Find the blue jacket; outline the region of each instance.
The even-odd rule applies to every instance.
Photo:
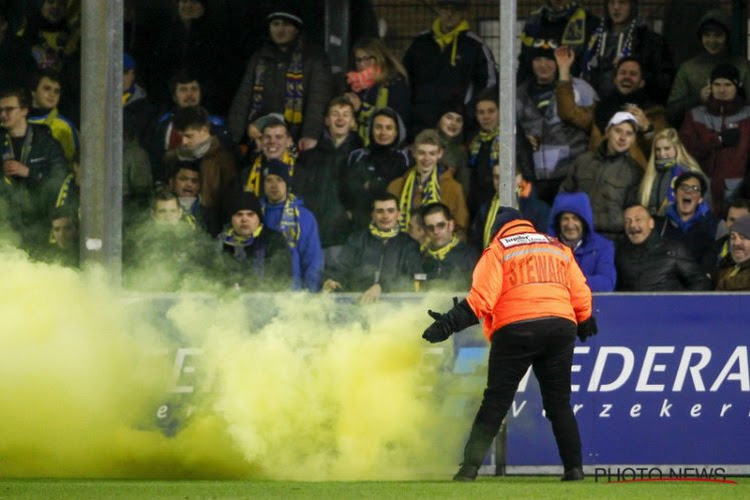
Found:
[[[587,280],[589,286],[593,292],[610,292],[614,290],[616,282],[616,271],[614,259],[614,243],[607,238],[600,235],[593,231],[593,214],[588,194],[581,192],[573,193],[559,193],[554,200],[550,215],[548,233],[553,236],[557,236],[560,216],[563,212],[574,213],[584,221],[583,238],[579,245],[573,250],[576,260]]]
[[[296,198],[295,203],[299,212],[299,236],[296,245],[291,245],[287,236],[287,242],[291,252],[293,288],[295,290],[307,290],[313,292],[319,291],[321,287],[321,280],[324,263],[323,253],[320,241],[317,222],[313,214],[306,208],[300,200]],[[280,225],[285,202],[270,205],[264,197],[262,201],[264,211],[263,218],[264,225],[282,233]]]

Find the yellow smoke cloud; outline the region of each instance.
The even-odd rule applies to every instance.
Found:
[[[423,359],[427,346],[418,335],[429,320],[422,302],[405,305],[341,306],[329,296],[290,294],[252,298],[180,297],[165,314],[156,308],[128,306],[128,298],[108,290],[100,276],[29,262],[21,252],[0,252],[0,413],[0,476],[18,477],[288,478],[301,480],[410,478],[435,476],[436,467],[455,465],[470,415],[459,423],[444,419],[431,388],[440,382],[436,371],[425,370]],[[193,394],[168,394],[174,367],[174,349],[180,346],[200,348],[202,353],[189,361],[198,368],[189,381],[195,385]],[[177,432],[170,436],[156,425],[157,410],[165,401],[183,404],[175,415]],[[179,334],[180,340],[168,340],[164,324]]]

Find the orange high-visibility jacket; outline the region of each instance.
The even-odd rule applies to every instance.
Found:
[[[561,317],[580,323],[592,315],[592,296],[583,274],[575,260],[572,251],[556,239],[537,232],[531,223],[525,220],[514,220],[504,225],[484,252],[473,272],[472,287],[467,302],[479,320],[484,320],[483,329],[489,341],[496,330],[510,323],[548,317]]]

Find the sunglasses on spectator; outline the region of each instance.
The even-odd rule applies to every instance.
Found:
[[[680,190],[686,193],[693,193],[700,192],[701,188],[700,186],[692,185],[682,184],[677,188]]]
[[[355,57],[355,63],[363,63],[375,60],[375,57],[371,55],[367,55],[369,56]]]
[[[443,230],[447,227],[448,223],[448,222],[444,221],[433,225],[434,224],[429,224],[424,226],[425,230],[429,232],[434,232],[435,230],[436,229]]]

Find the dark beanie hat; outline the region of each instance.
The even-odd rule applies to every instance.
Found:
[[[730,232],[734,232],[738,234],[747,239],[750,239],[750,215],[744,215],[744,216],[737,218],[733,223],[730,229]]]
[[[282,178],[289,187],[290,181],[290,169],[288,165],[277,159],[271,159],[263,162],[264,169],[263,170],[263,176],[272,175],[276,175]]]
[[[494,222],[492,227],[492,231],[493,237],[498,233],[503,226],[512,221],[517,220],[524,219],[524,218],[520,211],[514,208],[505,206],[501,206],[498,211]]]
[[[451,94],[446,100],[441,103],[440,112],[440,117],[441,117],[450,112],[456,113],[465,118],[466,109],[461,97],[456,94]]]
[[[263,220],[261,204],[257,196],[251,192],[245,191],[238,191],[229,197],[227,204],[228,211],[231,216],[242,210],[250,210],[257,214],[261,221]]]
[[[740,89],[742,84],[741,81],[739,71],[733,64],[723,63],[714,67],[710,76],[710,81],[712,82],[717,79],[722,78],[729,80],[734,84],[736,88]]]
[[[267,16],[267,21],[270,22],[276,19],[282,19],[295,25],[298,29],[302,29],[304,24],[298,9],[290,2],[282,2],[276,5],[278,6]]]

